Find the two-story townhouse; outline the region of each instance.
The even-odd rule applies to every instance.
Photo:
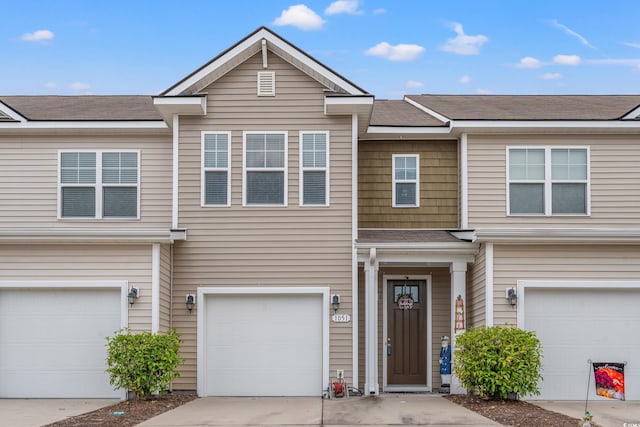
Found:
[[[441,336],[454,336],[468,327],[510,323],[538,332],[545,350],[543,398],[582,398],[588,376],[587,361],[627,361],[628,399],[638,398],[638,316],[640,238],[635,199],[640,191],[637,172],[640,96],[409,96],[397,101],[379,100],[266,28],[260,28],[156,97],[0,97],[0,397],[89,397],[124,396],[111,390],[104,372],[104,337],[121,327],[162,332],[174,326],[183,338],[181,377],[173,383],[174,390],[197,390],[200,395],[324,395],[340,373],[348,383],[371,395],[384,391],[434,391],[441,385],[438,360]],[[461,392],[454,379],[451,392]]]

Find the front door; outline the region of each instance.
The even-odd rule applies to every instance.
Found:
[[[427,382],[427,288],[425,280],[389,280],[387,287],[387,318],[388,324],[386,341],[387,373],[387,385],[392,386],[426,386]]]

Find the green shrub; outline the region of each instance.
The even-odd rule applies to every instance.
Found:
[[[498,326],[486,327],[470,329],[462,333],[456,337],[456,347],[454,359],[454,372],[463,386],[469,390],[475,391],[481,396],[496,399],[506,399],[514,392],[516,396],[533,395],[539,395],[538,380],[542,378],[540,374],[541,366],[541,344],[535,333],[526,331],[510,326]]]
[[[159,392],[167,390],[171,381],[179,376],[177,368],[182,361],[179,357],[181,339],[173,328],[168,334],[161,334],[148,332],[132,333],[126,328],[115,333],[114,337],[107,337],[108,354],[106,371],[110,376],[110,383],[116,388],[122,388],[135,393],[137,398],[150,396],[154,392]]]

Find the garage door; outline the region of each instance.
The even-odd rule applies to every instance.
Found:
[[[120,308],[120,289],[0,289],[0,398],[106,398],[119,397],[121,393],[114,391],[105,372],[106,344],[105,338],[121,327]]]
[[[228,295],[214,294],[206,296],[205,335],[205,395],[212,396],[320,396],[322,392],[323,323],[322,296],[314,294],[283,295],[279,294],[260,294]]]
[[[600,362],[627,362],[625,369],[626,400],[640,400],[640,312],[640,289],[632,289],[572,288],[568,289],[526,288],[524,300],[524,329],[535,331],[543,346],[543,374],[544,379],[541,383],[541,395],[536,399],[581,400],[586,398],[588,380],[590,384],[589,399],[598,400],[606,398],[595,397],[592,369],[587,361]]]

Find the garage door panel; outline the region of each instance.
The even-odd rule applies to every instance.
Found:
[[[590,399],[605,399],[596,396],[593,381],[593,371],[587,361],[600,362],[629,362],[625,370],[626,396],[628,400],[640,400],[640,378],[636,366],[640,365],[640,336],[637,332],[640,327],[640,312],[636,309],[640,304],[640,290],[634,288],[629,289],[577,288],[528,288],[525,292],[524,304],[525,316],[525,329],[535,331],[542,344],[543,350],[543,380],[540,384],[541,399],[577,400],[584,399],[588,380],[590,384]]]
[[[206,308],[206,362],[206,395],[247,396],[319,396],[322,392],[322,296],[312,294],[295,294],[221,295],[215,294],[207,297]]]
[[[106,365],[106,337],[111,335],[121,327],[121,292],[119,288],[99,289],[32,288],[28,289],[0,289],[0,397],[51,398],[106,398],[119,397],[120,393],[114,390],[105,371]]]

